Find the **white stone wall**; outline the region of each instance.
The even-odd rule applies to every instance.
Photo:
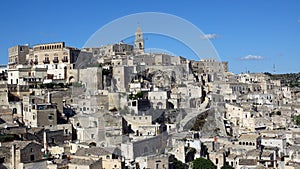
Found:
[[[262,137],[261,143],[263,146],[272,147],[278,147],[279,149],[279,153],[284,153],[281,155],[285,155],[286,151],[286,138],[270,138]],[[279,155],[280,157],[280,154]]]
[[[167,96],[167,92],[165,91],[151,91],[153,92],[148,92],[148,99],[149,99],[151,103],[153,108],[156,109],[166,109],[167,107],[167,101],[168,97]]]

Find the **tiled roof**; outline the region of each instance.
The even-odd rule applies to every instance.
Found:
[[[259,137],[259,135],[257,134],[243,134],[238,138],[241,139],[254,139]]]
[[[93,147],[91,148],[81,148],[76,151],[75,155],[80,156],[86,156],[90,155],[101,156],[111,154],[113,154],[103,148],[99,147]]]
[[[252,166],[250,165],[256,166],[257,164],[257,160],[255,159],[239,159],[239,165],[249,165]]]
[[[114,154],[119,156],[123,155],[121,153],[121,149],[117,147],[104,147],[104,148],[106,151],[112,153],[110,154]]]
[[[250,150],[247,152],[246,153],[247,156],[255,156],[256,157],[260,155],[260,151],[256,149],[252,149],[254,150]]]
[[[263,157],[270,157],[273,153],[269,151],[263,151],[261,155]]]
[[[71,164],[80,165],[90,165],[96,162],[95,160],[89,159],[79,159],[75,158],[77,159],[71,159],[70,162]]]
[[[33,143],[41,145],[41,144],[35,141],[11,141],[13,142],[8,142],[2,143],[2,146],[5,147],[13,147],[11,146],[15,144],[16,145],[16,149],[17,148],[23,149],[24,148],[31,143]]]

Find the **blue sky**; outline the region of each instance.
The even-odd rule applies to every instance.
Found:
[[[231,1],[211,0],[204,1],[200,0],[181,1],[173,0],[135,0],[125,1],[121,0],[111,1],[84,1],[74,0],[70,1],[36,0],[23,1],[11,0],[5,0],[0,2],[0,19],[1,23],[0,30],[0,63],[7,64],[7,49],[12,46],[20,44],[28,44],[32,45],[42,43],[65,41],[67,45],[81,48],[92,34],[106,24],[116,19],[130,14],[142,12],[160,12],[172,14],[187,20],[195,25],[206,34],[213,39],[211,41],[217,50],[222,61],[228,61],[230,66],[230,71],[237,73],[244,72],[248,70],[252,72],[273,72],[273,65],[275,64],[277,73],[300,72],[299,64],[300,58],[300,1],[296,0],[270,0],[266,1],[256,0]],[[178,44],[169,41],[162,37],[147,35],[146,48],[167,48],[166,50],[179,55],[190,57],[189,53],[186,49],[178,50]]]

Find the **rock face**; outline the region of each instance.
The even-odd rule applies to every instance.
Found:
[[[163,88],[167,86],[170,87],[172,83],[172,81],[171,81],[174,77],[174,72],[167,72],[159,70],[151,73],[152,75],[152,81],[155,86],[159,88]]]
[[[200,131],[202,137],[210,137],[221,136],[225,136],[226,134],[224,123],[222,118],[222,114],[224,114],[219,110],[218,109],[220,108],[211,108],[206,110],[197,116],[193,118],[184,126],[184,130],[188,130],[190,129],[196,131]]]

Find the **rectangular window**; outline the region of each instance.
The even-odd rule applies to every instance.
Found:
[[[132,105],[133,107],[137,106],[137,104],[135,100],[133,103],[132,101]]]
[[[31,155],[30,156],[30,160],[33,161],[35,160],[33,159],[35,159],[33,154]]]

